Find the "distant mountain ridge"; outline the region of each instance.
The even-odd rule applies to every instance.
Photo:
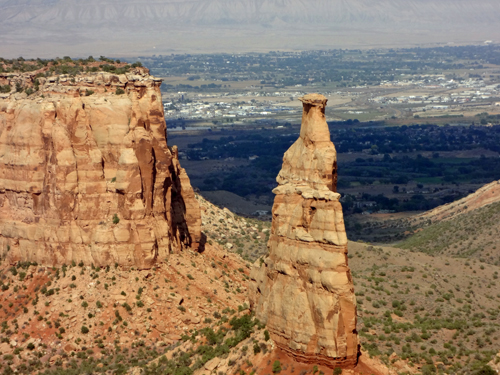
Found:
[[[17,49],[21,53],[38,50],[46,52],[42,44],[66,46],[72,51],[76,45],[88,45],[100,50],[104,48],[112,53],[118,53],[136,45],[145,49],[144,42],[151,42],[151,46],[169,50],[188,48],[213,50],[215,45],[220,50],[270,48],[300,48],[309,40],[309,48],[326,44],[346,44],[358,45],[396,40],[411,44],[418,35],[426,36],[428,42],[451,40],[458,38],[476,40],[491,36],[500,38],[497,25],[500,20],[500,2],[491,0],[439,0],[308,0],[165,0],[161,1],[133,0],[91,0],[83,2],[74,0],[0,0],[0,31],[4,37],[0,47],[0,53],[10,52],[13,57]],[[213,45],[208,44],[200,40],[213,40]],[[116,46],[117,41],[127,46]],[[425,39],[420,38],[418,42],[422,43]],[[361,36],[353,39],[353,35]]]
[[[478,23],[499,22],[500,2],[488,0],[464,1],[436,0],[380,0],[375,2],[371,0],[183,0],[150,1],[146,0],[125,1],[117,0],[91,0],[83,2],[74,0],[24,0],[20,1],[0,0],[0,22],[5,23],[15,23],[32,25],[53,22],[71,23],[73,27],[99,25],[103,22],[112,22],[126,26],[125,22],[142,23],[146,20],[173,22],[177,25],[186,25],[255,24],[272,24],[278,20],[294,26],[297,22],[306,25],[326,24],[332,26],[338,25],[369,24],[385,27],[389,24],[414,25],[434,25],[439,29],[439,23],[449,23],[463,26],[463,22]]]

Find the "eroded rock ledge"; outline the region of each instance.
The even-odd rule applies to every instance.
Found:
[[[269,254],[259,266],[255,266],[251,273],[250,296],[251,307],[259,319],[265,322],[272,338],[280,348],[302,362],[318,363],[332,367],[352,367],[356,365],[359,354],[359,345],[356,327],[356,304],[352,279],[347,259],[347,241],[339,195],[336,191],[336,152],[330,136],[324,113],[327,99],[321,95],[310,94],[301,98],[304,107],[300,137],[284,155],[282,168],[277,178],[279,186],[273,191],[276,195],[272,211],[272,230],[268,245]]]
[[[53,265],[80,261],[98,266],[113,264],[146,268],[184,247],[198,249],[201,239],[201,219],[200,210],[185,170],[180,166],[176,147],[168,147],[160,88],[161,81],[149,75],[147,69],[137,68],[129,74],[115,75],[103,72],[73,77],[63,76],[38,78],[40,88],[36,94],[12,93],[0,100],[0,254],[12,261],[35,261],[42,264]],[[26,74],[14,76],[11,80],[30,84],[34,78]]]

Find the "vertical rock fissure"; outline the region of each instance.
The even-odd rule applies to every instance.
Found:
[[[152,152],[151,150],[152,156],[152,166],[153,164],[152,173],[152,184],[151,189],[152,187],[151,196],[151,211],[154,215],[154,210],[153,210],[155,202],[155,196],[156,178],[158,165],[157,167],[157,161],[154,147],[152,147]]]

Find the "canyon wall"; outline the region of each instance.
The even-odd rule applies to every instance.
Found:
[[[277,346],[299,361],[324,365],[331,367],[352,367],[356,365],[359,354],[359,345],[356,327],[357,314],[353,283],[347,257],[347,241],[339,195],[336,191],[336,153],[325,118],[326,97],[316,94],[309,94],[301,98],[304,108],[299,138],[284,155],[282,168],[277,178],[279,186],[273,190],[276,195],[272,211],[272,229],[268,245],[269,253],[262,263],[253,267],[249,292],[250,303],[258,318],[264,322]]]
[[[121,265],[147,268],[184,247],[199,248],[201,239],[201,219],[200,210],[188,177],[179,163],[176,147],[168,147],[160,88],[161,81],[149,75],[147,69],[137,68],[128,73],[119,75],[103,72],[83,74],[72,77],[67,75],[37,78],[38,91],[30,96],[23,92],[3,94],[0,100],[0,255],[11,261],[32,261],[48,265],[60,265],[74,261],[103,266],[117,263]],[[34,74],[1,74],[0,81],[19,86],[33,85]]]

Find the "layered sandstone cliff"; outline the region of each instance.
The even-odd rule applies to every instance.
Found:
[[[333,367],[347,367],[356,365],[359,352],[359,346],[356,328],[356,304],[352,279],[347,259],[347,241],[339,195],[336,191],[336,152],[330,136],[324,113],[327,99],[319,94],[310,94],[301,98],[304,107],[300,137],[284,155],[282,169],[277,177],[278,187],[272,191],[276,194],[272,212],[272,230],[268,245],[269,253],[259,267],[255,266],[251,273],[250,298],[251,307],[256,313],[258,318],[265,322],[272,338],[280,348],[301,361],[321,364]]]
[[[185,247],[199,248],[201,219],[200,210],[186,173],[179,163],[176,146],[168,148],[160,89],[161,81],[149,75],[146,69],[138,68],[126,74],[117,75],[102,72],[73,76],[40,77],[35,84],[38,91],[28,96],[23,92],[6,94],[0,102],[0,254],[12,261],[21,260],[51,265],[82,261],[88,264],[100,265],[117,264],[146,268],[168,255]],[[13,88],[33,86],[34,74],[20,74],[0,77]]]

